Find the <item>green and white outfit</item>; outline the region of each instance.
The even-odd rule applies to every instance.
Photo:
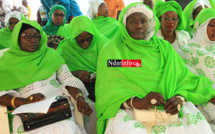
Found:
[[[205,8],[207,9],[203,9],[197,17],[195,23],[195,28],[194,26],[195,32],[193,38],[190,43],[182,47],[182,48],[179,53],[182,58],[186,64],[194,69],[198,74],[199,75],[208,77],[213,83],[215,82],[215,41],[210,41],[207,34],[207,27],[210,20],[215,18],[215,9],[209,9]],[[215,124],[215,107],[212,103],[208,102],[198,105],[198,107],[205,116],[208,121],[214,124]],[[213,89],[215,89],[215,85],[214,83],[213,85]]]
[[[18,97],[26,98],[33,94],[38,93],[42,93],[46,98],[51,97],[57,95],[62,95],[64,94],[69,97],[70,95],[65,88],[65,86],[70,86],[75,87],[81,89],[85,98],[88,94],[88,93],[82,82],[71,74],[63,59],[53,49],[46,47],[47,40],[47,36],[43,31],[41,26],[37,22],[33,21],[21,21],[17,23],[13,31],[11,41],[11,48],[4,52],[0,59],[0,85],[1,87],[0,92],[0,96],[7,94]],[[22,123],[20,117],[15,115],[13,119],[13,134],[50,134],[63,134],[61,133],[70,134],[81,134],[86,133],[84,129],[75,124],[74,120],[74,116],[69,119],[61,121],[45,126],[39,128],[31,131],[25,132],[24,131]],[[32,26],[36,28],[42,36],[39,46],[38,51],[32,52],[22,51],[18,43],[19,34],[22,24],[27,24]],[[73,109],[71,114],[75,115],[74,114]],[[71,104],[71,110],[73,107]]]
[[[46,25],[44,26],[43,27],[44,32],[49,36],[53,35],[57,35],[65,37],[71,36],[69,34],[69,24],[66,24],[66,18],[64,19],[64,23],[60,26],[54,25],[52,19],[52,15],[55,10],[62,10],[64,12],[65,16],[67,15],[67,11],[65,7],[61,5],[55,5],[51,8],[50,13],[49,18],[50,16],[50,18]]]
[[[210,80],[203,76],[196,76],[186,68],[185,64],[181,58],[167,41],[166,41],[154,36],[155,28],[155,18],[152,11],[147,7],[141,3],[132,3],[123,9],[119,17],[119,21],[120,31],[115,36],[102,50],[99,55],[97,69],[96,92],[96,110],[98,119],[97,126],[98,134],[117,134],[121,133],[126,134],[148,134],[146,127],[139,122],[133,119],[132,111],[126,110],[121,110],[120,107],[123,103],[134,96],[141,98],[145,97],[150,91],[161,93],[166,100],[178,94],[184,96],[187,100],[186,104],[180,112],[179,124],[164,125],[160,131],[160,132],[168,134],[178,133],[181,134],[188,133],[186,134],[195,133],[201,134],[204,133],[213,133],[209,125],[202,114],[194,105],[206,102],[215,96],[215,92],[212,88]],[[135,12],[140,12],[145,14],[148,18],[150,24],[146,36],[144,40],[135,40],[129,35],[126,29],[126,17]],[[111,59],[121,60],[124,59],[137,59],[141,60],[141,67],[107,67],[107,62]],[[157,125],[152,128],[152,133],[157,133],[157,129],[161,125]],[[202,94],[206,89],[207,91]]]
[[[99,32],[109,39],[111,40],[117,32],[119,29],[119,25],[118,21],[114,18],[110,17],[106,17],[102,16],[95,17],[98,12],[98,10],[99,6],[103,3],[106,3],[102,0],[89,0],[89,6],[88,15],[92,20],[93,23]]]
[[[178,3],[174,1],[171,1],[165,2],[160,1],[156,3],[154,11],[155,14],[158,18],[164,14],[165,12],[172,11],[176,12],[178,15],[179,19],[177,27],[175,30],[176,36],[175,41],[171,44],[173,48],[174,48],[177,53],[181,47],[189,42],[190,38],[189,33],[185,31],[184,30],[184,29],[186,25],[185,19],[183,14],[182,11],[181,7]],[[162,34],[161,30],[157,30],[156,36],[162,39],[164,39],[163,35]],[[159,28],[161,29],[161,27]]]
[[[186,31],[189,33],[191,38],[193,37],[193,33],[192,28],[193,25],[195,20],[193,18],[193,14],[194,10],[200,6],[204,6],[203,7],[207,6],[209,8],[214,8],[214,0],[194,0],[192,1],[184,8],[183,13],[185,16],[187,22],[185,23],[187,24],[185,30]]]

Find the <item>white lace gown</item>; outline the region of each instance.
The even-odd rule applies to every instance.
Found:
[[[38,81],[21,88],[13,90],[7,91],[2,91],[0,92],[0,96],[7,94],[8,94],[19,97],[26,98],[33,94],[38,93],[42,93],[47,98],[54,96],[61,95],[65,95],[69,97],[70,95],[66,89],[63,87],[68,86],[70,86],[75,87],[81,89],[84,96],[85,97],[87,97],[88,93],[85,87],[82,82],[71,74],[66,64],[64,64],[49,78],[44,80]],[[86,132],[83,128],[77,125],[74,121],[74,116],[71,117],[71,118],[48,125],[39,128],[31,131],[25,132],[21,121],[20,117],[15,115],[13,119],[13,133],[16,134],[85,134]],[[93,120],[94,125],[90,121],[92,117],[93,116],[87,117],[89,121],[84,124],[88,126],[91,124],[91,129],[93,125],[96,126],[95,120]],[[72,115],[74,115],[74,111],[72,110]],[[95,109],[93,115],[95,116]],[[71,110],[73,107],[71,104]],[[91,106],[94,104],[90,104]]]
[[[176,37],[175,41],[171,44],[175,51],[178,53],[181,47],[184,45],[188,44],[188,43],[191,39],[188,32],[187,32],[183,30],[178,30],[180,31],[175,31],[176,35]],[[156,34],[156,36],[162,39],[164,39],[163,34],[162,36],[161,30],[158,30]]]
[[[183,106],[183,117],[179,119],[179,123],[177,124],[169,124],[162,126],[159,131],[158,128],[162,125],[157,125],[152,127],[151,129],[151,133],[154,134],[204,134],[213,134],[213,133],[209,125],[201,112],[190,102],[186,102],[185,106]],[[140,122],[133,119],[133,116],[132,111],[128,110],[122,110],[120,109],[117,113],[115,117],[109,119],[105,134],[148,134],[146,127]]]

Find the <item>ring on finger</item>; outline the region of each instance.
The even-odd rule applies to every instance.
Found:
[[[151,104],[153,104],[153,105],[157,103],[157,100],[155,99],[151,99]]]
[[[177,106],[177,110],[180,111],[181,109],[181,105],[179,103]]]

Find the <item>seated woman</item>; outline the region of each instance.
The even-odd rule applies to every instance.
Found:
[[[63,58],[72,74],[81,80],[85,85],[89,93],[89,98],[95,101],[95,80],[96,78],[91,79],[91,75],[89,74],[92,74],[96,72],[98,56],[100,51],[103,47],[109,40],[104,36],[100,33],[97,30],[88,17],[84,16],[78,16],[73,19],[70,23],[71,29],[73,29],[71,32],[71,36],[68,38],[61,41],[57,49],[57,51]]]
[[[48,46],[52,48],[56,49],[61,40],[69,36],[69,24],[66,24],[66,20],[65,16],[67,15],[67,11],[65,7],[61,5],[54,5],[51,9],[50,14],[50,18],[46,25],[47,26],[43,26],[43,29],[46,34],[46,36],[47,34],[49,39],[48,42]],[[55,42],[53,45],[52,40],[55,40]]]
[[[142,3],[148,6],[153,10],[154,10],[154,0],[141,0]]]
[[[4,53],[0,59],[0,74],[1,78],[0,85],[1,88],[0,93],[0,104],[8,107],[12,107],[16,108],[22,105],[35,102],[40,101],[53,96],[57,96],[65,94],[67,97],[71,96],[77,101],[77,105],[78,109],[83,115],[88,116],[92,111],[91,107],[86,103],[84,98],[87,97],[88,93],[84,86],[82,82],[71,74],[63,60],[54,50],[49,48],[46,46],[47,38],[40,25],[34,21],[27,20],[29,21],[21,21],[15,25],[11,38],[11,48]],[[45,133],[49,134],[58,133],[69,133],[67,134],[75,133],[79,134],[86,133],[84,129],[76,125],[74,121],[74,116],[66,120],[64,120],[48,125],[41,127],[31,131],[24,132],[22,122],[19,116],[15,115],[13,119],[13,134],[28,133],[34,133],[41,134]]]
[[[98,134],[117,134],[121,133],[126,134],[148,134],[147,130],[148,124],[157,124],[153,121],[143,124],[133,118],[132,110],[143,109],[147,110],[156,107],[164,110],[172,115],[179,113],[179,122],[177,123],[168,124],[168,119],[163,119],[163,124],[158,124],[151,128],[151,132],[155,133],[160,132],[169,134],[180,133],[180,134],[187,133],[204,133],[211,134],[213,133],[209,125],[199,110],[194,106],[210,100],[215,104],[215,90],[212,89],[210,80],[203,76],[197,76],[188,70],[180,57],[167,41],[166,41],[154,36],[156,22],[151,9],[141,3],[132,3],[123,9],[119,18],[120,31],[101,51],[99,55],[97,69],[96,94],[96,110],[98,119],[97,126]],[[151,114],[157,113],[157,118],[161,118],[159,112],[153,110]]]
[[[108,17],[109,13],[109,11],[107,5],[104,1],[105,0],[89,0],[89,4],[88,15],[92,20],[93,23],[99,32],[101,33],[109,39],[112,39],[116,33],[119,29],[119,25],[117,20],[111,17]]]
[[[184,8],[183,13],[185,16],[186,22],[187,26],[186,24],[186,28],[185,30],[189,33],[191,38],[193,37],[192,28],[193,30],[193,24],[195,20],[195,19],[200,12],[203,8],[214,8],[214,4],[215,4],[213,0],[194,0],[192,1]]]
[[[4,49],[5,48],[9,48],[11,43],[10,40],[13,29],[16,24],[21,20],[27,19],[22,15],[21,16],[20,12],[14,11],[12,12],[11,12],[6,15],[5,22],[7,26],[6,28],[2,28],[0,31],[0,50]]]
[[[162,39],[164,39],[168,41],[172,46],[175,50],[177,53],[181,47],[186,44],[187,44],[190,39],[189,33],[183,30],[185,27],[185,20],[183,15],[181,6],[176,2],[174,1],[163,2],[161,1],[156,3],[154,11],[155,15],[159,18],[160,24],[160,30],[157,31],[156,36]]]
[[[212,82],[215,82],[215,69],[214,65],[215,49],[215,9],[205,8],[207,9],[202,9],[202,10],[196,18],[195,22],[194,23],[194,34],[193,38],[190,43],[182,47],[181,51],[179,53],[182,58],[185,62],[187,64],[191,67],[198,72],[199,75],[208,77]],[[215,106],[210,102],[208,102],[197,106],[205,116],[208,122],[215,124]],[[215,89],[215,84],[213,84],[213,89]]]

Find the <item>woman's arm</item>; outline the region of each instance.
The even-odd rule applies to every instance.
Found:
[[[6,94],[0,97],[0,105],[11,107],[18,107],[22,105],[35,102],[40,101],[45,99],[45,96],[40,93],[36,93],[38,94],[34,94],[28,97],[29,98],[24,98],[16,97]]]

